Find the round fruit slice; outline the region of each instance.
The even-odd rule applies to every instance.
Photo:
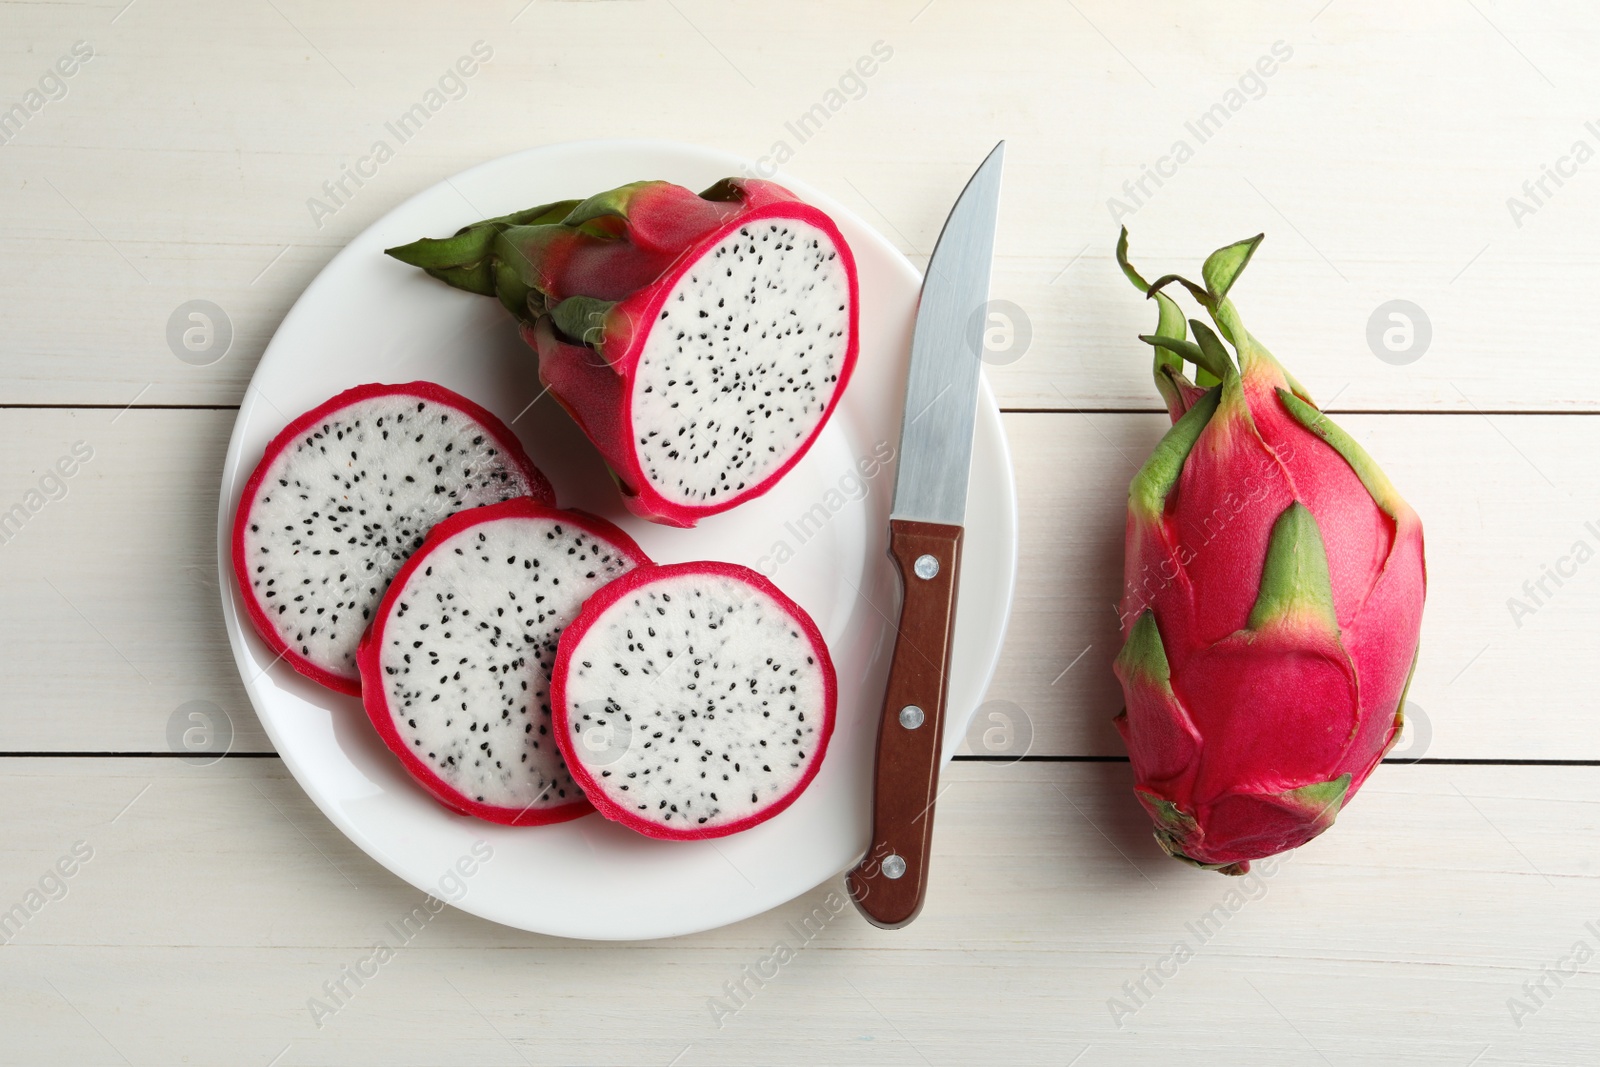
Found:
[[[430,382],[361,385],[342,393],[291,422],[269,445],[243,491],[234,521],[232,555],[239,589],[252,622],[271,649],[303,675],[339,692],[359,694],[356,647],[393,575],[438,521],[458,511],[527,495],[553,505],[553,492],[506,425],[475,403]]]
[[[593,810],[567,771],[554,737],[548,681],[561,633],[593,592],[649,560],[624,532],[594,516],[551,508],[526,498],[461,512],[441,522],[395,576],[358,651],[364,707],[385,742],[418,781],[450,809],[502,824],[531,825],[565,821]]]
[[[639,568],[593,596],[562,638],[550,684],[558,742],[576,780],[598,812],[651,838],[698,839],[725,836],[764,822],[788,807],[817,774],[834,725],[836,694],[835,672],[820,630],[803,610],[756,571],[726,563],[700,562]]]

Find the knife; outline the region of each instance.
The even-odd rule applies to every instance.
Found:
[[[981,363],[984,308],[988,299],[1004,144],[1002,140],[973,174],[947,219],[927,268],[916,315],[891,519],[889,553],[900,574],[903,596],[877,742],[871,843],[864,859],[846,876],[850,897],[870,923],[890,930],[904,926],[917,917],[924,900],[942,748],[964,520]]]

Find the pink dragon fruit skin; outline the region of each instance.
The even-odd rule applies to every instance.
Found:
[[[1174,424],[1130,484],[1124,588],[1120,609],[1124,645],[1114,664],[1127,704],[1115,721],[1130,753],[1137,796],[1153,819],[1157,841],[1171,856],[1223,873],[1244,874],[1251,861],[1301,846],[1327,828],[1399,736],[1405,692],[1415,664],[1426,583],[1421,522],[1365,451],[1315,407],[1304,389],[1244,327],[1227,293],[1262,237],[1221,248],[1203,266],[1203,286],[1173,275],[1149,285],[1128,263],[1126,229],[1118,245],[1118,261],[1134,285],[1158,301],[1157,334],[1141,338],[1155,347],[1155,376]],[[1196,340],[1190,341],[1178,305],[1161,290],[1177,281],[1205,307],[1236,356],[1204,322],[1189,320]],[[1185,361],[1198,368],[1193,382],[1184,373]]]

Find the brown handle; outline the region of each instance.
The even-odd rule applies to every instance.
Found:
[[[890,930],[910,923],[920,911],[924,900],[941,755],[963,530],[961,526],[892,519],[890,551],[902,578],[903,600],[879,732],[874,787],[872,840],[865,858],[847,877],[847,887],[860,912],[873,924]]]

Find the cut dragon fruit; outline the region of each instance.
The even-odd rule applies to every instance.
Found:
[[[568,768],[600,814],[650,837],[685,840],[721,837],[764,822],[788,807],[818,773],[834,725],[836,694],[835,672],[821,633],[805,612],[757,572],[727,563],[699,562],[639,568],[594,595],[561,640],[550,685],[556,732]]]
[[[291,422],[269,445],[243,491],[233,524],[232,555],[238,585],[251,621],[272,650],[302,674],[338,692],[360,693],[356,647],[393,575],[438,521],[460,510],[527,495],[553,505],[553,492],[506,425],[464,397],[429,382],[401,385],[362,385],[340,394]]]
[[[365,708],[384,741],[419,782],[450,809],[498,823],[528,826],[563,821],[593,810],[567,770],[554,738],[548,682],[560,635],[592,593],[649,559],[625,533],[603,520],[579,512],[561,511],[524,498],[456,514],[440,523],[395,576],[358,651]]]
[[[388,253],[466,291],[498,296],[522,324],[523,336],[538,352],[540,378],[602,453],[635,514],[682,528],[767,491],[802,457],[825,425],[850,377],[857,355],[857,276],[852,254],[831,218],[770,181],[727,179],[701,194],[662,181],[634,183],[579,202],[565,202],[471,225],[450,239],[418,241]]]

